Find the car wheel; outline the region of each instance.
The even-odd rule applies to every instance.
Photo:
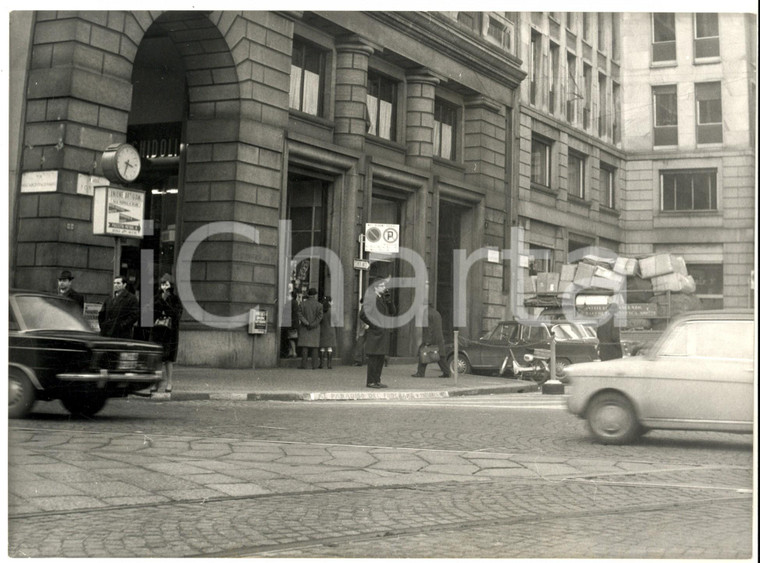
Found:
[[[472,368],[470,363],[466,356],[460,353],[458,356],[458,360],[456,363],[452,354],[448,359],[448,363],[451,374],[456,373],[461,375],[466,374],[472,373]]]
[[[641,430],[633,407],[629,400],[620,393],[607,391],[599,394],[592,400],[587,411],[587,419],[592,434],[601,442],[605,444],[623,444],[631,442],[641,435]]]
[[[9,368],[9,381],[8,398],[9,418],[23,418],[30,412],[35,401],[35,391],[31,382],[27,376],[22,370],[15,368]]]
[[[91,393],[81,393],[83,394],[70,395],[61,398],[62,404],[72,415],[79,416],[89,417],[93,416],[103,409],[107,401],[107,397],[103,394]]]
[[[556,378],[560,381],[565,382],[567,378],[567,374],[564,374],[564,369],[572,364],[570,360],[566,358],[557,358],[555,364],[555,370]]]

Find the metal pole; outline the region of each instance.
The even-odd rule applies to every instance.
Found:
[[[556,343],[555,336],[550,328],[550,378],[543,385],[541,389],[543,394],[564,394],[564,384],[556,378]]]
[[[454,384],[456,385],[458,381],[458,364],[459,366],[458,357],[458,339],[459,331],[454,329],[454,374],[453,373],[454,379]]]

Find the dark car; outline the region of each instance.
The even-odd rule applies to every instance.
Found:
[[[506,357],[523,358],[526,353],[533,353],[536,348],[550,350],[550,329],[554,335],[557,364],[557,373],[560,378],[563,367],[577,363],[599,360],[598,343],[594,329],[581,324],[564,321],[548,321],[542,324],[530,325],[512,321],[502,321],[490,333],[476,341],[459,337],[459,360],[456,366],[460,373],[485,372],[494,372],[498,373]],[[453,342],[446,346],[447,361],[453,372],[455,368]]]
[[[76,303],[66,298],[30,291],[10,290],[9,302],[9,418],[21,418],[28,414],[36,400],[49,401],[59,399],[67,410],[76,415],[92,416],[101,410],[109,398],[120,397],[147,388],[161,380],[162,347],[150,343],[103,337],[95,333],[83,317]]]

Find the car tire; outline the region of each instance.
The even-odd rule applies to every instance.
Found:
[[[637,419],[635,411],[630,401],[620,393],[612,391],[608,391],[597,394],[592,400],[587,410],[586,418],[591,432],[598,441],[604,444],[618,445],[629,443],[641,436],[641,427]]]
[[[70,395],[60,398],[64,407],[74,416],[92,417],[103,409],[107,401],[107,396],[96,393],[80,393],[82,394]]]
[[[460,353],[458,357],[460,361],[456,362],[454,360],[453,354],[448,357],[448,363],[449,369],[452,374],[456,373],[461,375],[468,374],[472,373],[472,368],[470,363],[466,356]],[[455,363],[459,365],[455,366]]]
[[[8,414],[9,418],[24,418],[31,410],[35,401],[35,390],[28,376],[21,370],[17,368],[9,367]]]

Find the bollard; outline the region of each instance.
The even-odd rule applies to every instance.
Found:
[[[453,375],[454,379],[454,383],[456,386],[458,379],[458,337],[459,331],[455,329],[454,334],[454,363],[453,361],[454,367],[454,373]]]
[[[542,394],[564,394],[564,384],[556,378],[556,346],[555,335],[550,331],[550,379],[543,384],[542,389]]]

